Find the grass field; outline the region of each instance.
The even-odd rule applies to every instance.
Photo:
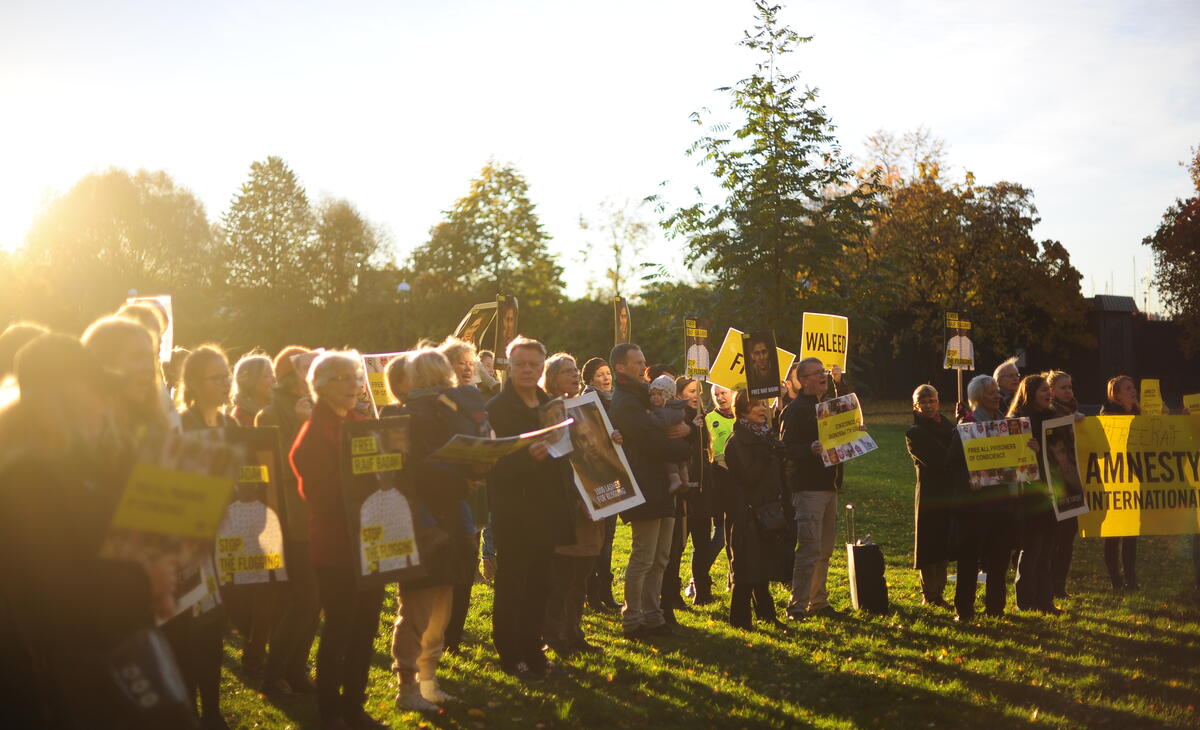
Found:
[[[476,586],[464,653],[442,659],[443,688],[460,698],[435,717],[395,711],[388,647],[396,600],[389,595],[380,626],[368,711],[398,728],[570,728],[915,727],[1200,727],[1200,597],[1193,585],[1189,542],[1181,537],[1143,538],[1139,543],[1140,594],[1114,596],[1109,589],[1098,540],[1078,540],[1064,615],[1052,617],[1011,612],[1001,619],[980,617],[974,625],[959,628],[946,611],[923,607],[911,562],[913,471],[903,445],[907,409],[901,404],[867,416],[880,450],[848,464],[842,501],[856,504],[859,533],[870,533],[886,552],[892,614],[880,617],[856,614],[789,625],[787,632],[734,630],[724,623],[728,594],[716,605],[680,613],[682,634],[650,645],[623,640],[616,616],[586,615],[586,632],[604,653],[568,661],[545,683],[529,688],[500,672],[490,640],[491,588]],[[231,635],[227,648],[222,710],[235,728],[317,728],[315,700],[295,699],[274,704],[243,684],[238,674],[239,639]],[[838,609],[849,609],[845,553],[839,546],[830,571],[831,600]],[[630,531],[623,525],[617,532],[618,598]],[[782,615],[787,593],[782,585],[772,587]],[[724,559],[713,568],[717,585],[724,587]]]

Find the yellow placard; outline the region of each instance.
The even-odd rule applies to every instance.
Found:
[[[402,454],[397,452],[382,454],[378,454],[353,457],[351,467],[354,475],[395,471],[402,469],[403,465]]]
[[[817,419],[818,431],[818,437],[823,449],[828,450],[853,442],[861,438],[862,432],[858,429],[863,423],[861,407],[852,410]]]
[[[368,436],[364,437],[356,437],[351,440],[351,453],[355,456],[373,454],[377,453],[379,449],[377,439],[373,436]]]
[[[1091,416],[1075,423],[1076,460],[1089,512],[1078,517],[1081,533],[1085,537],[1186,534],[1196,533],[1200,524],[1200,419],[1189,416],[1142,416]]]
[[[1027,434],[1011,434],[999,436],[975,438],[963,441],[963,448],[968,470],[972,472],[993,469],[1013,468],[1037,463],[1036,455],[1028,446],[1031,436]]]
[[[1163,415],[1164,411],[1164,407],[1161,392],[1159,379],[1143,379],[1140,384],[1140,394],[1139,398],[1141,411],[1142,415]]]
[[[232,480],[210,475],[175,470],[146,463],[137,463],[133,469],[114,514],[112,527],[116,529],[129,529],[183,537],[211,539],[215,534],[233,489]]]
[[[370,372],[368,375],[368,380],[373,398],[378,406],[388,405],[394,402],[391,398],[386,383],[386,378],[385,373],[379,372]]]
[[[223,574],[269,570],[280,570],[283,566],[283,556],[278,553],[269,553],[249,555],[223,554],[219,552],[217,560],[219,571]]]
[[[1200,415],[1200,393],[1183,395],[1183,406],[1189,411],[1190,415]]]
[[[742,332],[734,328],[729,328],[716,358],[709,371],[709,382],[732,390],[747,389],[742,348]],[[796,358],[795,354],[777,346],[777,358],[779,363],[781,380],[785,378],[790,367]]]
[[[818,357],[828,370],[836,365],[845,373],[847,369],[848,329],[848,319],[844,316],[804,312],[803,317],[800,358]]]
[[[239,468],[239,472],[237,481],[240,483],[269,483],[269,473],[267,465],[244,465]]]

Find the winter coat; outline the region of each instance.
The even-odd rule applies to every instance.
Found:
[[[255,418],[255,426],[272,426],[277,428],[279,432],[281,454],[288,455],[295,443],[299,431],[303,423],[296,414],[296,404],[299,398],[278,384],[273,390],[272,401]],[[284,527],[286,539],[290,542],[308,543],[308,505],[299,495],[294,472],[289,468],[282,471],[281,480],[286,519]]]
[[[302,425],[289,455],[289,460],[298,482],[298,492],[307,504],[311,562],[315,568],[352,565],[355,560],[348,534],[346,510],[343,499],[340,468],[341,426],[343,421],[364,420],[363,416],[352,408],[343,419],[326,403],[319,402],[314,406],[312,417]]]
[[[951,515],[954,502],[954,491],[946,465],[956,430],[954,423],[946,418],[935,420],[914,413],[914,424],[906,433],[906,447],[915,467],[916,479],[914,503],[915,519],[914,568],[949,560],[952,556],[951,543]]]
[[[1017,484],[1005,483],[984,487],[978,490],[971,490],[970,478],[960,433],[955,429],[951,446],[947,458],[947,470],[953,489],[955,508],[956,513],[1010,514],[1016,509]],[[984,422],[1004,418],[999,414],[993,414],[980,407],[964,418],[964,422]]]
[[[782,510],[786,503],[783,468],[779,454],[781,446],[768,435],[759,435],[739,419],[734,425],[734,432],[727,444],[725,452],[728,469],[728,488],[725,508],[732,560],[731,569],[734,582],[756,583],[774,580],[789,582],[792,576],[794,534],[789,518],[787,528],[777,533],[764,533],[755,518],[754,508],[778,501]]]
[[[651,417],[648,384],[618,374],[612,404],[609,415],[613,425],[622,435],[624,449],[631,469],[646,502],[621,513],[623,519],[629,521],[668,518],[675,515],[675,498],[668,491],[669,484],[666,466],[668,462],[687,461],[693,442],[690,438],[669,439]]]

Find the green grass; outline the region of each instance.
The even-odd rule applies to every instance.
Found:
[[[842,501],[855,503],[859,533],[871,533],[886,553],[892,613],[882,617],[857,615],[792,624],[786,633],[734,630],[724,622],[729,595],[721,593],[722,604],[680,613],[683,634],[651,645],[623,640],[616,617],[586,614],[586,632],[604,653],[561,663],[555,675],[542,685],[527,687],[500,672],[490,640],[491,588],[476,586],[464,654],[442,659],[442,686],[460,699],[432,718],[395,712],[388,645],[396,601],[390,594],[381,621],[367,710],[396,727],[477,728],[565,728],[916,727],[1195,727],[1200,724],[1200,601],[1191,581],[1190,545],[1185,537],[1143,538],[1139,543],[1140,594],[1111,596],[1098,540],[1078,540],[1065,612],[1060,618],[1011,612],[1001,619],[982,618],[965,629],[954,624],[948,612],[921,606],[915,571],[911,569],[913,472],[902,442],[908,416],[902,403],[867,416],[880,450],[848,464]],[[273,703],[243,685],[236,671],[239,640],[232,635],[228,642],[222,710],[236,728],[317,728],[315,702],[306,698]],[[831,600],[837,608],[849,609],[844,550],[838,547],[830,572]],[[629,543],[628,527],[619,528],[614,568],[622,574]],[[725,587],[724,559],[713,568],[717,586]],[[772,586],[781,614],[787,595],[783,585]]]

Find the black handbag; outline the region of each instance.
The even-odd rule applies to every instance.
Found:
[[[776,499],[750,508],[757,526],[765,533],[773,533],[785,531],[789,526],[781,500]]]
[[[199,722],[192,708],[183,679],[167,641],[158,629],[143,629],[136,632],[110,653],[108,664],[109,673],[126,706],[144,727],[190,729],[199,727]]]

